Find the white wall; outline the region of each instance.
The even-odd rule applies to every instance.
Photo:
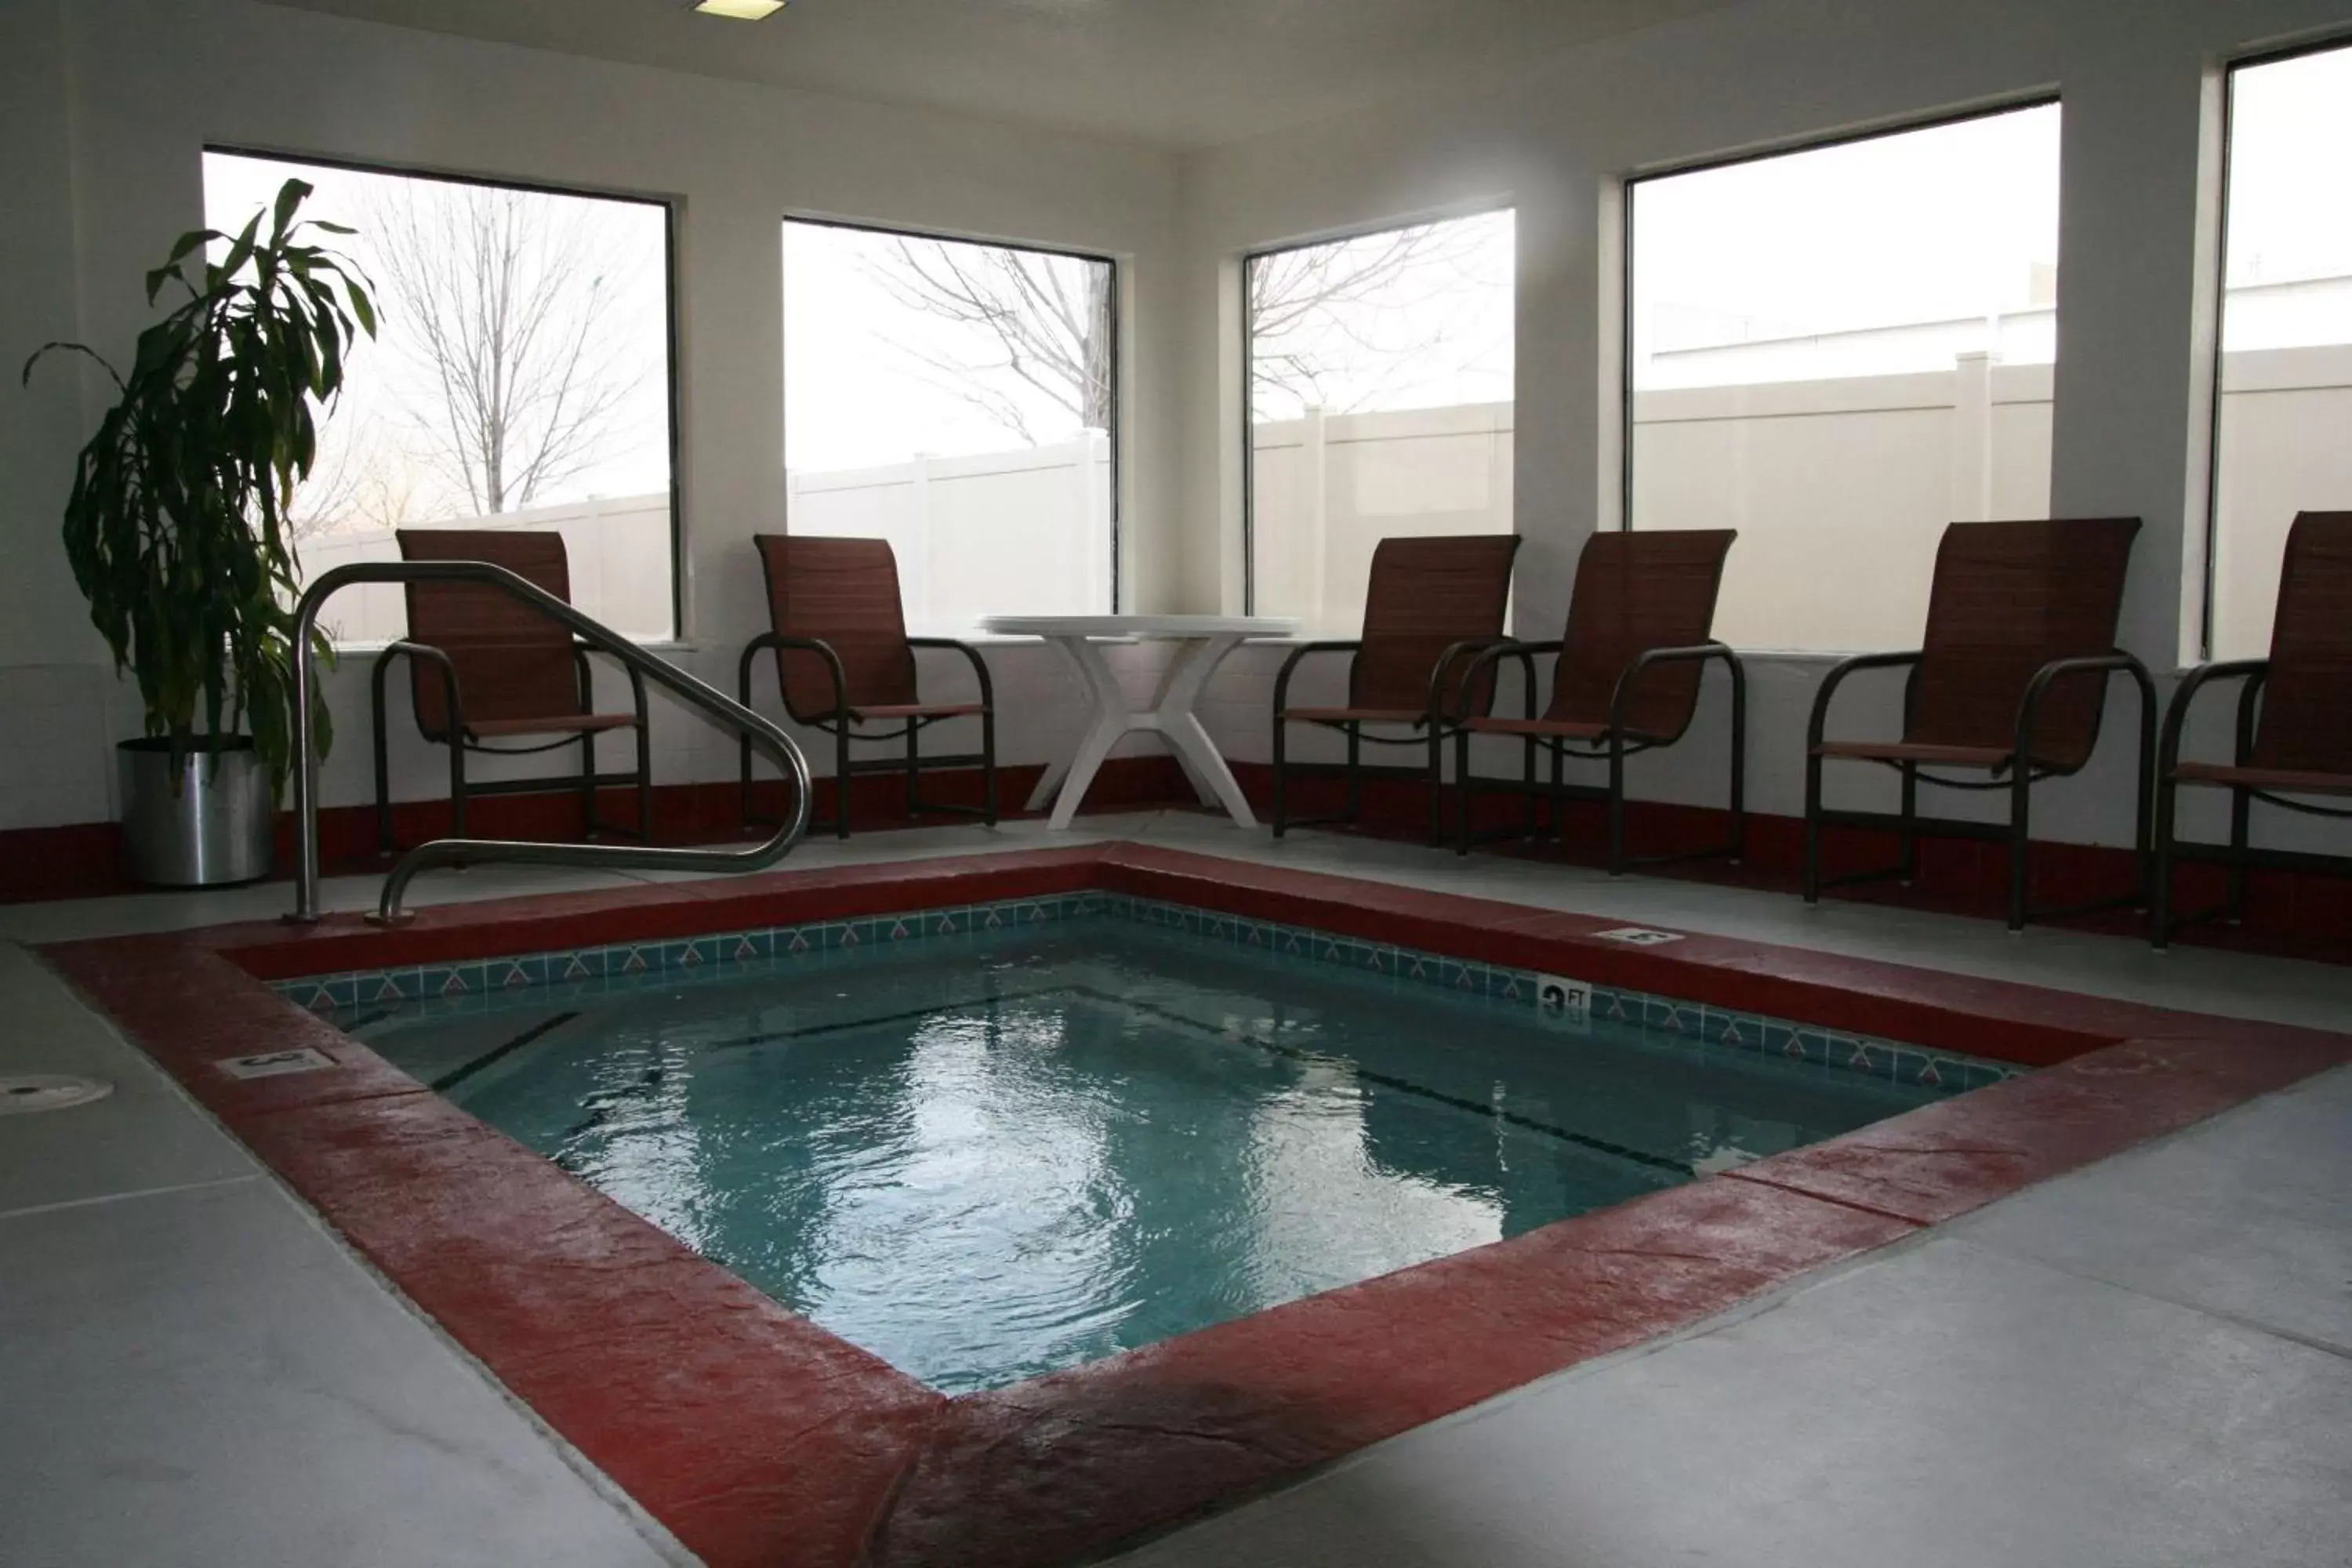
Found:
[[[2064,104],[2059,316],[2050,505],[2058,515],[2137,515],[2146,520],[2126,607],[2124,643],[2162,671],[2179,663],[2197,595],[2184,592],[2184,567],[2202,561],[2218,207],[2218,64],[2232,53],[2352,23],[2347,0],[1758,0],[1551,58],[1510,87],[1432,98],[1208,151],[1183,168],[1188,320],[1183,460],[1189,600],[1237,605],[1241,591],[1240,256],[1257,248],[1505,201],[1518,211],[1516,491],[1521,551],[1517,627],[1530,637],[1557,636],[1576,552],[1593,529],[1620,521],[1619,192],[1626,175],[2058,90]],[[1768,812],[1800,808],[1802,724],[1825,660],[1772,657],[1752,668],[1752,802]],[[2038,833],[2108,845],[2129,841],[2128,721],[2114,725],[2088,777],[2048,787],[2036,803]],[[1721,780],[1713,731],[1634,776],[1642,793],[1675,799],[1715,799]],[[1219,739],[1249,755],[1265,754],[1264,721],[1243,722],[1246,700],[1270,685],[1271,658],[1261,653],[1234,667],[1218,694],[1234,723]],[[1892,725],[1895,684],[1854,684],[1849,724]],[[1832,798],[1863,800],[1866,788],[1832,785]]]
[[[13,368],[42,340],[78,336],[121,354],[148,316],[139,279],[204,213],[199,151],[208,143],[667,197],[677,202],[681,515],[687,663],[731,686],[736,650],[765,624],[751,536],[783,519],[781,230],[786,215],[845,218],[1108,254],[1122,261],[1123,575],[1135,607],[1168,608],[1179,595],[1174,512],[1177,160],[1147,147],[361,24],[243,0],[10,0],[0,8],[0,359],[11,373],[0,429],[0,541],[9,563],[0,598],[0,686],[10,748],[57,757],[81,788],[18,788],[17,770],[0,771],[0,828],[101,817],[111,765],[84,716],[103,691],[112,734],[137,731],[136,694],[113,683],[65,571],[56,529],[76,446],[104,407],[100,380],[51,370],[27,396],[13,386]],[[1008,761],[1041,761],[1080,724],[1076,687],[1040,648],[995,655],[1009,716],[1002,741]],[[329,682],[344,735],[324,778],[328,804],[355,802],[366,792],[363,661],[349,661]],[[732,744],[697,721],[666,709],[657,718],[657,772],[662,780],[732,776]],[[398,794],[437,793],[438,758],[404,734],[395,754]]]

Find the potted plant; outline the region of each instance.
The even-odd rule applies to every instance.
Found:
[[[188,297],[141,335],[127,375],[83,343],[47,343],[26,363],[23,378],[51,351],[79,353],[105,367],[120,395],[80,456],[62,528],[73,574],[117,663],[135,675],[145,710],[145,737],[121,743],[124,855],[135,880],[174,887],[257,879],[269,872],[277,798],[291,766],[293,617],[298,563],[284,515],[295,485],[310,472],[316,448],[315,415],[340,393],[348,350],[376,324],[365,280],[345,258],[305,239],[307,229],[346,236],[352,229],[294,216],[311,186],[291,179],[234,237],[211,229],[185,233],[145,282],[151,306],[174,283]]]

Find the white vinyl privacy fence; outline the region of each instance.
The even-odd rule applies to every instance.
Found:
[[[1842,651],[1915,646],[1923,626],[1937,542],[1951,521],[2048,516],[2053,375],[2049,363],[2010,365],[1970,353],[1944,372],[1686,387],[1640,393],[1634,401],[1633,525],[1645,529],[1735,527],[1741,536],[1728,561],[1716,631],[1746,648]],[[1318,633],[1347,637],[1359,627],[1371,549],[1386,535],[1504,531],[1512,527],[1512,406],[1482,405],[1276,422],[1256,426],[1252,524],[1257,610],[1302,616]],[[2217,652],[2234,657],[2264,646],[2284,534],[2296,510],[2352,506],[2352,347],[2243,351],[2225,362],[2215,584]]]
[[[1633,517],[1637,528],[1736,527],[1742,536],[1728,563],[1717,634],[1741,647],[1839,651],[1910,646],[1921,631],[1937,539],[1952,520],[2048,514],[2053,369],[1966,354],[1946,372],[1674,388],[1636,396]],[[908,619],[919,629],[965,630],[983,614],[1101,613],[1110,608],[1112,466],[1109,438],[1100,434],[1055,447],[788,477],[790,528],[807,533],[888,538],[898,555]],[[1256,426],[1252,526],[1259,611],[1300,616],[1319,634],[1350,635],[1359,625],[1371,551],[1388,534],[1507,532],[1513,525],[1513,407],[1506,403],[1271,422]],[[2234,657],[2263,647],[2284,532],[2297,510],[2352,507],[2352,346],[2242,351],[2225,362],[2215,594],[2218,652]],[[653,640],[670,634],[671,549],[667,495],[547,508],[437,526],[560,530],[570,552],[575,603],[626,633]],[[404,631],[400,590],[368,586],[339,597],[328,617],[341,641],[383,642]],[[391,534],[331,533],[303,544],[303,566],[313,574],[350,561],[397,558]]]
[[[518,510],[485,517],[405,525],[411,528],[559,531],[565,541],[572,602],[585,613],[637,641],[663,641],[673,637],[673,556],[671,497],[662,493]],[[395,584],[369,584],[345,589],[330,603],[320,620],[335,641],[354,644],[383,643],[403,637],[406,631],[404,590]],[[313,579],[336,567],[360,562],[397,561],[401,556],[392,530],[339,531],[299,542],[303,574]]]
[[[907,463],[861,469],[788,473],[788,531],[803,534],[884,538],[894,546],[910,627],[952,633],[969,630],[983,615],[1102,615],[1112,610],[1113,484],[1112,444],[1107,433],[1092,432],[1058,446],[956,458],[918,458]]]

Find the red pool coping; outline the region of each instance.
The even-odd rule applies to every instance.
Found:
[[[2352,1036],[2212,1016],[1696,933],[1666,948],[1632,949],[1596,937],[1618,921],[1131,845],[988,855],[434,908],[394,932],[343,916],[303,931],[271,922],[50,945],[43,954],[468,1352],[705,1561],[720,1568],[1052,1564],[1096,1555],[1260,1492],[1367,1446],[1549,1373],[1696,1321],[1804,1275],[2352,1058]],[[270,991],[262,981],[1092,889],[1160,899],[2028,1064],[2047,1069],[1927,1106],[1834,1141],[1001,1391],[946,1398],[779,1305]],[[214,1066],[222,1058],[299,1046],[322,1051],[341,1070],[237,1081]]]

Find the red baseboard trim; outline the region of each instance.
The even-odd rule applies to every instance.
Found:
[[[2178,941],[2333,963],[2352,963],[2352,876],[2265,868],[2252,871],[2244,926],[2189,925]],[[121,875],[117,826],[99,823],[0,833],[0,904],[138,892]],[[1832,890],[1833,898],[1998,919],[2006,909],[2006,848],[1977,840],[1923,839],[1918,879],[1907,889],[1888,881]],[[2037,903],[2072,905],[2122,893],[2132,885],[2131,854],[2121,848],[2033,840],[2028,866]],[[1792,892],[1800,883],[1803,824],[1794,817],[1751,814],[1743,864],[1699,860],[1660,868],[1677,878]],[[653,840],[671,844],[721,842],[740,837],[739,787],[730,783],[656,786]],[[1174,759],[1155,754],[1108,761],[1087,797],[1088,813],[1196,803]],[[482,797],[472,805],[470,829],[489,837],[554,840],[579,837],[583,824],[573,794]],[[1629,849],[1637,856],[1681,853],[1722,842],[1728,817],[1719,809],[1632,800],[1627,814]],[[1407,780],[1367,780],[1361,832],[1417,842],[1427,832],[1427,795]],[[359,871],[378,866],[373,807],[334,807],[321,813],[322,858],[331,870]],[[899,779],[866,774],[853,781],[853,830],[861,833],[960,820],[947,816],[909,818]],[[1892,834],[1833,826],[1823,833],[1824,872],[1832,876],[1890,863],[1897,848]],[[2212,862],[2185,861],[2176,870],[2175,907],[2193,910],[2219,903],[2223,870]],[[447,834],[451,824],[446,800],[397,803],[394,835],[404,845]],[[1604,829],[1599,805],[1572,802],[1568,859],[1597,865]],[[976,805],[983,795],[976,768],[925,775],[928,803]],[[1292,809],[1300,816],[1335,812],[1342,799],[1337,779],[1307,775],[1293,783]],[[1026,765],[1000,769],[1000,807],[1014,818],[1043,770]],[[1233,769],[1255,807],[1270,808],[1271,768],[1241,761]],[[1519,819],[1517,801],[1492,794],[1480,797],[1474,826],[1504,827]],[[599,815],[607,822],[634,824],[635,792],[611,789],[599,795]],[[813,804],[812,836],[832,832],[834,782],[819,779]],[[2080,922],[2092,929],[2135,934],[2140,924],[2132,911],[2117,910]],[[754,808],[773,816],[785,804],[782,784],[755,784]],[[1486,851],[1553,858],[1562,852],[1549,844],[1531,849],[1505,842]],[[291,816],[278,823],[279,865],[291,864]],[[1450,788],[1444,816],[1450,832],[1454,818]]]
[[[1703,1319],[1829,1263],[1884,1246],[2028,1185],[2351,1059],[2352,1037],[2231,1020],[1693,933],[1667,949],[1633,950],[1599,939],[1599,919],[1130,845],[1110,844],[430,909],[399,931],[338,916],[299,932],[273,923],[54,945],[43,954],[494,1374],[715,1568],[927,1568],[958,1563],[1030,1568],[1097,1555],[1543,1375]],[[1784,1156],[1075,1369],[986,1394],[944,1398],[776,1303],[450,1104],[255,978],[719,931],[841,913],[919,909],[1097,887],[1831,1024],[2053,1066]],[[247,1080],[219,1071],[220,1058],[295,1046],[320,1050],[335,1070]]]
[[[2352,962],[2352,876],[2262,868],[2251,872],[2246,922],[2242,928],[2186,927],[2175,940],[2333,962]],[[1909,888],[1890,880],[1832,889],[1830,897],[1994,918],[2006,915],[2008,850],[2002,843],[1931,837],[1921,839],[1918,875]],[[2038,906],[2071,906],[2124,895],[2135,885],[2134,855],[2126,848],[2035,839],[2029,844],[2028,870],[2033,900]],[[1742,865],[1697,859],[1658,869],[1678,878],[1795,892],[1801,883],[1804,834],[1801,817],[1750,813]],[[1626,803],[1628,853],[1635,857],[1685,854],[1723,843],[1728,836],[1728,813],[1720,809],[1635,800]],[[1365,782],[1360,830],[1371,836],[1422,841],[1428,828],[1428,794],[1411,781],[1377,777]],[[1832,877],[1892,865],[1900,847],[1893,833],[1832,826],[1822,831],[1823,872]],[[1607,827],[1600,803],[1570,802],[1566,858],[1579,865],[1601,865]],[[2222,898],[2224,869],[2211,861],[2183,860],[2175,871],[2175,908],[2186,910],[2211,908]],[[1290,808],[1300,816],[1337,812],[1344,798],[1337,778],[1308,775],[1292,782]],[[1477,799],[1473,829],[1500,829],[1521,821],[1521,803],[1511,795],[1486,793]],[[1233,769],[1255,807],[1271,810],[1271,767],[1237,762]],[[2128,910],[2085,921],[2095,929],[2137,932],[2142,922]],[[1489,850],[1558,858],[1563,852],[1549,844],[1533,851],[1504,842]],[[1442,815],[1449,845],[1455,826],[1455,795],[1447,788]]]
[[[145,890],[123,876],[119,826],[110,821],[0,832],[0,904],[111,896]],[[706,844],[743,837],[740,787],[731,784],[658,784],[652,790],[654,843]],[[482,796],[469,803],[468,831],[481,837],[545,840],[579,838],[584,826],[576,793],[553,791],[542,794]],[[1192,800],[1181,769],[1170,755],[1109,758],[1089,790],[1085,809],[1090,815]],[[373,806],[341,806],[320,812],[321,859],[331,871],[372,868],[379,863]],[[900,778],[870,773],[852,780],[852,828],[858,834],[969,819],[945,815],[908,816]],[[394,803],[394,833],[404,847],[451,833],[449,804],[442,799]],[[926,805],[979,806],[985,799],[980,769],[927,771],[921,783]],[[999,768],[999,811],[1008,819],[1028,816],[1023,806],[1045,769],[1027,764]],[[603,822],[635,827],[637,809],[634,790],[611,788],[599,793],[598,812]],[[813,795],[811,837],[828,837],[835,831],[835,783],[819,777]],[[788,797],[781,782],[767,779],[754,784],[753,809],[772,816],[783,811]],[[277,824],[277,856],[281,879],[293,858],[293,821],[289,811]]]

